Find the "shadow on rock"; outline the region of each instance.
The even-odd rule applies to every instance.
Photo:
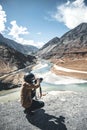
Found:
[[[28,121],[28,122],[37,127],[41,129],[42,130],[67,130],[65,123],[65,117],[62,116],[56,117],[52,115],[50,115],[46,113],[45,114],[45,110],[41,109],[36,113],[34,113],[36,114],[32,116],[26,115],[26,117]]]

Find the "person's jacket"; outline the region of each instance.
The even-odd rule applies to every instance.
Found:
[[[21,91],[21,103],[24,108],[29,108],[31,106],[32,102],[31,92],[33,89],[37,89],[40,85],[40,81],[38,80],[36,84],[32,84],[25,82],[23,83]]]

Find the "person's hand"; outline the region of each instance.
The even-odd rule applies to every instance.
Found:
[[[40,82],[39,83],[41,82],[40,78],[37,78],[36,81],[36,83]]]

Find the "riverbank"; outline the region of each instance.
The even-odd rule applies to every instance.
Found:
[[[0,103],[0,129],[3,130],[87,130],[87,93],[81,93],[83,92],[76,93],[78,92],[64,91],[52,91],[54,92],[50,92],[45,96],[41,99],[41,100],[45,102],[45,104],[44,108],[36,111],[33,116],[25,115],[23,111],[24,110],[21,106],[19,100],[6,103]]]
[[[51,62],[55,63],[54,64],[51,70],[52,72],[58,75],[68,76],[80,79],[87,80],[87,59],[82,59],[78,60],[80,59],[69,60],[69,59],[62,60],[58,59],[60,60],[56,59],[52,59]],[[64,69],[65,67],[65,71]]]

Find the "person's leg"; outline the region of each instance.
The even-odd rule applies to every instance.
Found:
[[[24,111],[24,113],[31,115],[35,114],[32,112],[34,111],[43,107],[44,107],[44,102],[40,101],[32,100],[32,104],[28,109],[27,107]]]
[[[32,100],[32,104],[30,108],[28,109],[31,111],[35,111],[33,110],[39,109],[43,107],[44,107],[44,102],[40,101]]]

